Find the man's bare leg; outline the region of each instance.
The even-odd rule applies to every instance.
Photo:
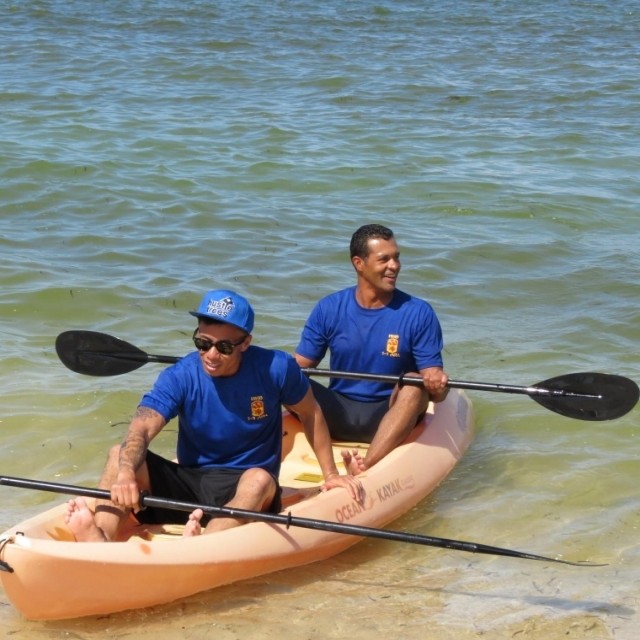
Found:
[[[244,472],[241,477],[234,496],[225,506],[232,508],[262,512],[267,510],[275,498],[276,483],[270,474],[263,469],[253,468]],[[207,534],[232,528],[247,522],[246,519],[223,517],[212,518],[202,531],[200,525],[203,514],[202,509],[197,509],[190,514],[183,536],[190,537],[203,533]]]
[[[407,386],[395,390],[390,401],[390,409],[384,416],[369,447],[362,464],[365,471],[379,461],[405,440],[415,426],[420,415],[426,411],[429,401],[428,394],[420,388]]]
[[[65,521],[73,533],[77,541],[111,541],[115,539],[123,522],[128,518],[131,510],[126,508],[116,506],[111,501],[101,500],[96,501],[95,514],[91,511],[83,500],[70,500],[68,506]],[[118,462],[120,447],[118,444],[110,449],[107,461],[99,484],[100,488],[109,491],[117,476]],[[149,487],[148,473],[145,464],[140,471],[139,485],[141,489]]]

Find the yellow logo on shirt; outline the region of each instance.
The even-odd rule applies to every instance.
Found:
[[[263,396],[256,396],[251,398],[251,419],[257,419],[266,417],[266,411]]]
[[[386,345],[386,350],[383,355],[388,355],[394,357],[399,357],[399,335],[393,334],[389,334]]]

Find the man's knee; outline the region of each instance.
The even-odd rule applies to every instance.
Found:
[[[426,390],[423,388],[415,386],[404,386],[395,388],[390,400],[390,408],[396,404],[401,403],[414,410],[416,414],[425,412],[429,403],[429,396]]]
[[[241,477],[239,485],[250,487],[255,491],[260,491],[265,492],[275,488],[275,481],[272,475],[262,468],[252,468],[244,472]]]

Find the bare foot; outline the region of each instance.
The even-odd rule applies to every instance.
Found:
[[[201,524],[201,520],[203,516],[203,512],[202,509],[196,509],[190,514],[183,533],[183,537],[194,537],[200,535],[202,530]]]
[[[346,470],[349,475],[356,476],[365,471],[366,467],[363,458],[357,449],[354,448],[350,451],[346,449],[342,449],[341,453]]]
[[[66,523],[78,542],[105,542],[106,539],[101,529],[96,525],[93,513],[82,498],[76,498],[68,501],[67,506],[67,511],[64,518]]]

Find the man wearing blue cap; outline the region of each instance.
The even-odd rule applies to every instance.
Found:
[[[309,383],[292,356],[282,351],[265,349],[251,344],[255,313],[246,299],[231,290],[212,290],[204,296],[197,310],[189,312],[199,320],[192,339],[197,349],[160,373],[152,390],[143,396],[122,443],[112,448],[99,486],[111,491],[111,502],[98,503],[94,515],[81,498],[70,500],[66,520],[78,541],[108,541],[116,538],[120,526],[130,512],[142,523],[174,523],[182,517],[172,510],[153,508],[137,511],[140,491],[147,491],[168,499],[248,510],[277,512],[281,510],[278,480],[282,448],[282,405],[298,416],[315,451],[325,479],[324,489],[346,487],[357,500],[362,499],[362,484],[350,476],[340,476],[334,462],[328,430],[312,394]],[[178,422],[177,463],[165,459],[149,450],[149,444],[168,422],[177,416]],[[234,518],[215,518],[206,522],[201,509],[186,518],[186,535],[197,535],[204,523],[206,533],[242,524]]]

